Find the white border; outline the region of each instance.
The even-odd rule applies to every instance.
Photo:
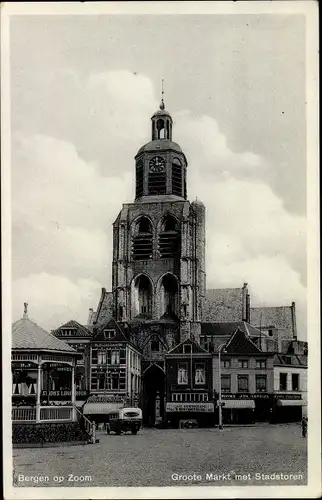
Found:
[[[2,296],[3,316],[3,391],[4,453],[3,468],[5,499],[15,499],[74,498],[77,490],[77,498],[186,498],[188,494],[190,498],[312,498],[319,497],[321,493],[321,463],[320,444],[321,440],[320,397],[320,357],[319,256],[319,187],[318,108],[318,5],[314,0],[296,1],[260,2],[232,2],[228,1],[206,2],[115,2],[111,3],[89,2],[1,3],[1,70],[2,166],[1,176],[2,184],[2,272],[4,287]],[[103,488],[99,487],[91,488],[26,488],[12,487],[12,456],[10,410],[11,402],[11,385],[6,383],[6,375],[10,372],[11,320],[11,260],[10,139],[10,83],[9,60],[9,27],[10,15],[86,15],[109,14],[113,15],[132,14],[140,15],[151,14],[174,15],[203,14],[258,14],[302,14],[306,16],[307,112],[307,210],[308,310],[309,367],[308,372],[308,406],[310,430],[308,436],[309,463],[308,486],[263,486],[223,487],[201,486],[149,488]]]

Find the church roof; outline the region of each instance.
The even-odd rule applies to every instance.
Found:
[[[13,323],[12,330],[12,349],[41,350],[56,351],[72,353],[76,353],[77,351],[62,341],[58,339],[53,335],[32,321],[25,315],[23,318]]]
[[[267,333],[260,332],[260,330],[255,327],[244,321],[238,322],[206,322],[201,324],[201,335],[214,336],[229,336],[233,334],[236,330],[238,328],[245,333],[248,337],[267,337]]]
[[[180,146],[176,143],[168,139],[158,139],[151,141],[146,144],[140,148],[137,154],[140,154],[144,152],[153,151],[169,150],[169,149],[177,152],[182,153],[182,150]]]

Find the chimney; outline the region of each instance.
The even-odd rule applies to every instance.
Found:
[[[296,315],[295,302],[292,302],[291,307],[292,320],[292,324],[293,336],[294,340],[297,340],[297,330],[296,319]]]

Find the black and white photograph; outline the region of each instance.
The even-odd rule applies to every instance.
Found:
[[[182,498],[318,497],[321,493],[320,448],[320,381],[318,171],[317,113],[318,105],[318,9],[315,1],[213,2],[4,2],[1,13],[2,87],[2,114],[3,330],[4,473],[6,499],[47,498]]]

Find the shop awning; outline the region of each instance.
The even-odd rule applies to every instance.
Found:
[[[255,404],[254,400],[248,399],[243,400],[241,399],[235,399],[233,400],[223,400],[223,408],[226,409],[253,409],[255,408]]]
[[[83,410],[83,414],[86,415],[94,415],[92,414],[101,415],[105,415],[113,413],[124,406],[123,403],[93,402],[89,402],[91,403],[86,403]]]
[[[303,406],[304,404],[303,400],[297,400],[299,399],[294,400],[286,399],[280,399],[277,401],[277,405],[280,406]]]

